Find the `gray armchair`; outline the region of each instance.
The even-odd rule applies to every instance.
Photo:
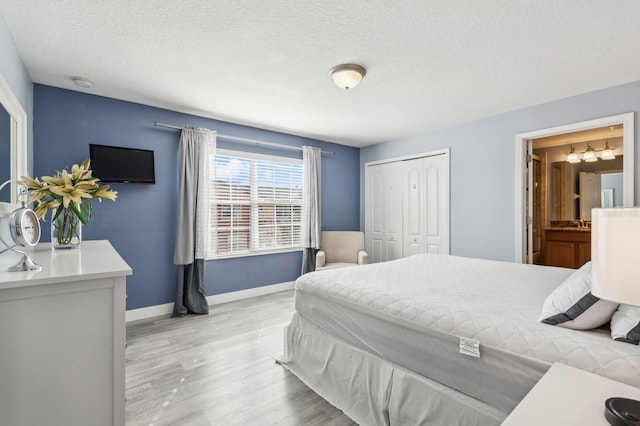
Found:
[[[358,265],[363,265],[368,263],[368,255],[364,249],[364,233],[356,231],[322,231],[321,236],[320,249],[317,253],[316,258],[316,270],[330,269]]]

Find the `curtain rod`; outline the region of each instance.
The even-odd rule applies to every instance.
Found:
[[[239,137],[221,134],[216,134],[217,138],[219,138],[242,143],[254,144],[259,145],[268,146],[280,149],[285,149],[302,151],[302,148],[288,145],[269,142],[258,140]],[[161,123],[157,121],[154,121],[154,126],[167,128],[172,129],[181,130],[188,126],[178,126]],[[322,154],[334,156],[335,152],[321,150]]]

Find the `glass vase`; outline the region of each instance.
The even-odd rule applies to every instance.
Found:
[[[55,215],[56,211],[52,209],[51,222],[51,242],[53,250],[62,249],[72,249],[80,247],[82,240],[82,224],[80,220],[77,216],[71,209],[67,208],[62,210],[56,218]]]

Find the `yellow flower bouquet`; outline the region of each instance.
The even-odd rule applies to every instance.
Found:
[[[96,197],[100,202],[104,199],[115,200],[118,192],[110,190],[108,185],[98,185],[99,178],[93,177],[90,168],[90,160],[86,159],[81,165],[73,164],[70,174],[66,169],[55,171],[54,176],[43,176],[41,180],[27,176],[22,176],[31,194],[30,202],[34,202],[34,211],[38,218],[43,219],[49,210],[53,211],[52,218],[52,244],[54,248],[70,248],[79,246],[81,239],[81,224],[85,224],[94,214],[91,202]]]

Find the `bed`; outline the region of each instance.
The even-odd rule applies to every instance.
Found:
[[[279,361],[316,392],[361,425],[393,424],[498,425],[554,363],[560,362],[635,386],[640,388],[640,349],[635,345],[613,341],[607,329],[579,331],[538,323],[542,305],[549,294],[572,274],[574,270],[431,254],[422,254],[389,262],[309,273],[296,281],[295,312],[285,331],[284,353]]]

